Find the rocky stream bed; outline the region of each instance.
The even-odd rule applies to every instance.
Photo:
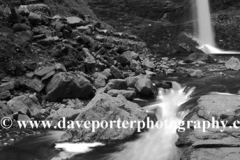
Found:
[[[190,109],[190,113],[186,116],[185,120],[206,120],[211,121],[210,117],[214,116],[219,120],[229,121],[228,126],[232,126],[232,122],[239,119],[239,107],[240,103],[239,92],[240,88],[239,79],[240,62],[237,55],[208,55],[199,50],[193,45],[191,39],[191,45],[179,44],[183,49],[181,54],[164,56],[152,53],[148,45],[140,38],[128,32],[119,32],[97,18],[89,8],[89,15],[72,11],[76,15],[57,15],[52,11],[51,4],[35,4],[19,5],[14,13],[12,7],[7,8],[0,8],[0,16],[1,20],[0,33],[0,119],[7,116],[13,120],[12,129],[0,128],[0,160],[21,160],[51,160],[57,152],[53,147],[54,142],[26,145],[36,137],[47,136],[46,130],[41,127],[34,129],[19,129],[16,121],[45,121],[50,120],[56,123],[64,116],[69,120],[115,120],[120,119],[124,120],[137,121],[145,120],[149,116],[143,107],[154,102],[159,88],[170,89],[172,80],[189,87],[196,87],[193,100],[183,105],[182,110]],[[210,128],[204,133],[197,129],[192,128],[183,133],[179,133],[179,138],[176,144],[179,150],[179,160],[237,160],[240,156],[240,143],[239,138],[240,130],[229,128],[222,132]],[[102,142],[108,144],[104,149],[100,148],[96,151],[91,152],[95,157],[89,154],[83,155],[87,160],[101,158],[102,153],[115,152],[115,146],[130,140],[137,139],[137,126],[127,130],[118,128],[114,125],[113,129],[98,129],[94,134],[85,128],[63,130],[65,134],[56,141],[61,142]],[[234,95],[209,95],[210,92],[218,92],[231,93]],[[82,159],[81,155],[75,159]]]

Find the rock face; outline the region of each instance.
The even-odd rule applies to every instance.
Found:
[[[179,132],[179,138],[176,144],[183,152],[181,159],[186,160],[190,160],[194,159],[199,160],[217,160],[221,159],[228,160],[233,160],[238,159],[239,155],[240,143],[238,136],[240,135],[240,128],[233,128],[233,121],[240,120],[239,115],[239,108],[240,100],[239,96],[235,95],[207,95],[201,97],[198,101],[196,106],[189,115],[185,118],[185,122],[188,121],[200,122],[209,121],[211,126],[205,128],[205,133],[203,130],[203,123],[200,124],[200,128],[193,125],[191,128],[186,128],[186,132]],[[226,127],[222,126],[220,122],[218,127],[216,121],[225,121]],[[212,117],[216,118],[215,119],[215,123],[213,125]]]
[[[52,101],[59,101],[66,98],[74,98],[87,99],[91,97],[92,96],[94,92],[93,87],[89,80],[88,80],[84,77],[80,75],[71,73],[64,72],[60,72],[60,73],[55,74],[47,85],[46,87],[47,99],[47,100]]]
[[[136,131],[137,127],[136,125],[127,129],[123,129],[122,127],[118,128],[117,124],[113,124],[111,128],[110,123],[111,122],[119,120],[126,121],[140,121],[145,119],[146,115],[145,111],[143,110],[136,104],[126,100],[123,96],[119,96],[116,98],[110,96],[110,95],[104,93],[96,95],[82,111],[78,116],[75,121],[91,121],[89,122],[97,121],[101,123],[103,121],[107,121],[110,126],[105,129],[101,127],[98,128],[91,128],[87,129],[82,126],[78,129],[68,130],[61,140],[64,141],[71,139],[71,141],[83,141],[87,142],[98,141],[116,141],[123,140],[130,137]],[[95,132],[92,132],[93,129],[95,129]]]

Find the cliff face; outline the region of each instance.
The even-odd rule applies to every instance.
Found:
[[[178,53],[187,52],[180,46],[187,44],[191,48],[192,45],[197,45],[184,35],[186,34],[194,34],[193,28],[195,24],[193,11],[197,10],[191,6],[192,0],[85,0],[100,19],[110,24],[118,30],[130,32],[137,35],[145,41],[151,49],[157,53]],[[240,39],[237,29],[238,18],[240,3],[238,0],[210,0],[212,14],[213,24],[216,34],[216,40],[219,47],[226,50],[240,50],[240,48],[236,39]]]

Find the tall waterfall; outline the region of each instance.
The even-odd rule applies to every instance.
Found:
[[[214,34],[213,29],[211,23],[211,17],[209,4],[209,0],[196,0],[197,9],[198,25],[198,37],[200,41],[201,44],[199,45],[206,45],[206,44],[211,46],[213,47],[217,46],[215,45]]]

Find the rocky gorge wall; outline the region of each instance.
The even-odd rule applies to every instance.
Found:
[[[129,32],[137,35],[144,40],[155,53],[162,54],[184,53],[189,52],[196,52],[193,50],[189,50],[182,46],[188,45],[188,48],[191,48],[197,44],[183,34],[185,33],[194,34],[194,26],[196,25],[192,11],[192,0],[147,0],[143,1],[131,0],[123,0],[119,1],[111,0],[86,0],[90,6],[100,19],[108,23],[118,30]],[[210,0],[211,6],[213,24],[216,34],[216,40],[219,48],[227,50],[240,50],[238,43],[239,33],[237,25],[239,21],[239,2],[236,0],[226,0],[222,1],[218,0]]]

